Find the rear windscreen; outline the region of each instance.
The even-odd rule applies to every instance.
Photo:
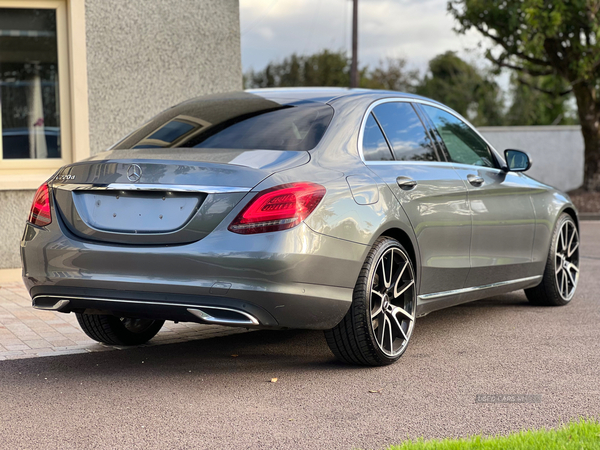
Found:
[[[255,95],[246,93],[207,97],[183,103],[160,114],[113,147],[113,149],[168,148],[213,148],[242,149],[291,150],[311,150],[318,144],[325,132],[333,115],[333,108],[326,104],[306,101],[283,104]]]

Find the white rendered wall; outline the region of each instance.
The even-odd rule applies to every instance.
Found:
[[[533,160],[533,166],[526,174],[535,179],[565,191],[576,189],[583,184],[584,154],[584,144],[580,126],[516,126],[512,127],[482,127],[477,130],[503,155],[505,149],[516,149],[526,151]]]

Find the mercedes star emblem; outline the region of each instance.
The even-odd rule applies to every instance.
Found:
[[[142,174],[142,170],[140,166],[136,164],[134,164],[129,166],[127,170],[127,177],[130,181],[135,182],[139,181],[139,178],[140,180]]]

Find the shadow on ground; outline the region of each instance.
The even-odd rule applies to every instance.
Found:
[[[368,368],[351,366],[338,362],[327,347],[322,331],[302,330],[289,330],[279,331],[262,330],[249,333],[156,346],[143,346],[120,349],[108,352],[81,354],[11,361],[10,367],[35,367],[36,374],[51,371],[58,377],[62,375],[87,377],[91,373],[98,377],[128,371],[130,375],[158,377],[162,375],[198,371],[215,374],[239,371],[250,372],[259,372],[275,367],[279,369],[301,368],[305,370],[342,371],[368,370]],[[457,326],[468,328],[475,323],[484,323],[498,318],[501,313],[521,310],[531,313],[545,314],[548,309],[530,306],[522,293],[513,293],[466,304],[435,312],[418,319],[413,342],[428,341],[427,355],[434,358],[437,352],[443,353],[448,350],[436,345],[437,341],[443,342],[456,331]],[[400,361],[423,356],[419,353],[414,353],[412,344]],[[0,361],[0,370],[9,363]]]

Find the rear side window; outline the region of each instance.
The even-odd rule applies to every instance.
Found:
[[[302,101],[283,104],[247,93],[240,93],[237,98],[224,98],[206,97],[187,102],[165,111],[117,144],[113,149],[164,148],[256,149],[271,150],[311,150],[317,145],[323,136],[333,116],[333,108],[326,104],[316,102]]]
[[[402,102],[392,102],[379,105],[373,111],[385,134],[392,148],[396,160],[401,161],[436,161],[437,157],[433,144],[420,119],[410,103]]]
[[[457,163],[490,167],[495,167],[494,160],[488,145],[485,141],[481,138],[465,123],[458,118],[451,114],[438,108],[426,105],[421,105],[432,121],[443,141],[450,157],[450,160]]]
[[[391,151],[379,126],[371,113],[369,115],[365,126],[362,149],[363,147],[363,156],[366,161],[389,161],[393,160]]]

